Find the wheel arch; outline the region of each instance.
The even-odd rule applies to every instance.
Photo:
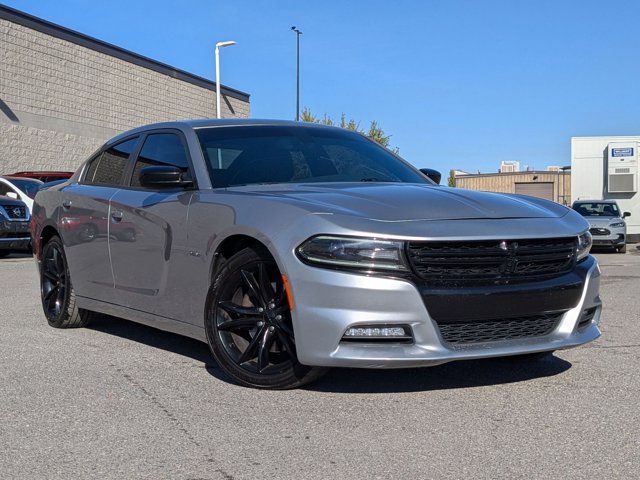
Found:
[[[267,251],[277,264],[282,273],[282,269],[279,260],[267,243],[251,235],[244,233],[236,233],[228,236],[219,243],[214,253],[210,274],[211,281],[213,281],[218,270],[225,260],[244,249],[250,247],[262,248]]]
[[[60,236],[60,234],[54,226],[50,225],[45,225],[41,231],[37,239],[36,245],[34,245],[34,252],[39,260],[42,252],[42,247],[54,236]]]

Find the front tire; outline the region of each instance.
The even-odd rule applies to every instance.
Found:
[[[309,383],[320,377],[327,369],[305,366],[298,362],[290,310],[281,274],[269,253],[264,248],[246,248],[225,261],[216,276],[208,295],[205,324],[208,342],[214,357],[220,367],[239,384],[253,388],[290,389]]]
[[[76,298],[71,281],[66,257],[61,239],[55,235],[43,246],[40,277],[41,281],[41,297],[43,309],[49,325],[55,328],[76,328],[86,326],[90,321],[93,313],[77,307]]]
[[[616,248],[617,253],[626,253],[627,248],[625,243],[624,245]]]

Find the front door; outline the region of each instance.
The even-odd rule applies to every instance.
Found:
[[[190,170],[186,147],[179,133],[161,132],[147,134],[136,160],[127,186],[112,197],[110,204],[111,211],[109,220],[111,233],[109,237],[111,259],[118,305],[173,319],[182,319],[183,315],[183,306],[176,294],[178,290],[176,271],[180,270],[186,254],[187,233],[186,224],[189,205],[194,190],[174,189],[151,190],[140,186],[139,175],[143,167],[155,165],[171,165],[178,166],[186,171]]]

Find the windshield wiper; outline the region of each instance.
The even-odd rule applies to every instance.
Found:
[[[373,177],[367,177],[369,178],[364,178],[360,179],[360,182],[379,182],[384,181]]]

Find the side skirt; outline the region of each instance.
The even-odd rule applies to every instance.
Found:
[[[77,296],[77,303],[80,308],[121,318],[155,328],[196,339],[206,343],[207,341],[204,327],[200,327],[192,324],[160,316],[118,305],[85,297]]]

